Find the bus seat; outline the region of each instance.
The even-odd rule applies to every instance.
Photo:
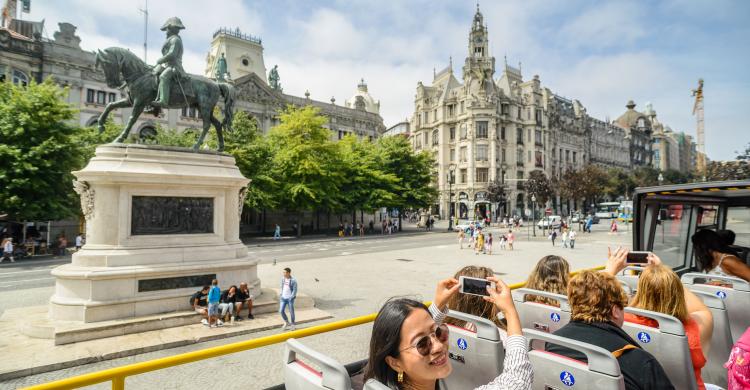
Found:
[[[306,346],[292,337],[286,341],[284,356],[284,381],[286,390],[352,390],[351,383],[349,375],[345,367],[337,361]],[[298,355],[304,358],[306,363],[297,359]],[[311,363],[318,368],[311,367]]]
[[[530,344],[529,358],[534,370],[532,389],[537,390],[571,388],[613,390],[625,389],[624,380],[617,360],[609,351],[594,345],[531,329],[523,329],[524,334]],[[544,343],[550,343],[569,348],[582,353],[587,357],[588,363],[582,362],[549,352],[544,351]]]
[[[625,321],[621,328],[640,344],[642,348],[654,356],[662,366],[676,389],[696,390],[697,386],[689,351],[687,338],[682,322],[676,318],[665,314],[636,308],[626,307],[625,312],[652,319],[658,322],[658,328],[651,327]]]
[[[370,378],[365,384],[363,388],[363,390],[391,390],[391,388],[387,386],[375,379]]]
[[[621,280],[619,280],[620,283],[625,293],[628,297],[629,299],[633,297],[634,295],[633,291],[631,289],[627,283]]]
[[[681,276],[682,283],[692,290],[704,291],[715,295],[724,301],[730,322],[730,328],[733,342],[737,341],[750,323],[750,283],[742,279],[734,277],[711,275],[703,273],[688,273]],[[712,281],[725,283],[733,285],[729,287],[705,284]]]
[[[570,321],[571,314],[567,296],[543,291],[524,288],[520,288],[512,291],[512,295],[518,312],[522,328],[534,329],[545,332],[552,333],[562,327]],[[524,302],[525,295],[535,295],[552,299],[560,303],[560,307],[553,306],[535,302]]]
[[[470,389],[485,385],[493,380],[502,372],[505,353],[497,326],[491,320],[455,311],[449,310],[447,316],[472,324],[475,331],[460,327],[450,325],[449,340],[449,356],[453,368],[451,375],[441,381],[441,389],[453,390]]]
[[[640,274],[646,268],[639,266],[626,266],[623,270],[616,275],[616,278],[625,284],[630,288],[632,294],[634,295],[637,291],[638,282]],[[631,271],[636,271],[637,273],[635,274]]]
[[[713,329],[710,346],[709,353],[706,357],[707,361],[701,372],[701,375],[705,383],[711,383],[726,388],[727,384],[727,370],[723,365],[730,355],[732,344],[728,313],[723,300],[715,295],[702,291],[690,290],[698,296],[709,309],[713,318]]]

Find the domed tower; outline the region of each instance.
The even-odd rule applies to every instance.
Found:
[[[358,84],[356,93],[349,99],[345,101],[345,106],[349,108],[361,110],[376,114],[379,114],[380,102],[375,100],[369,93],[367,85],[362,78],[359,84]]]

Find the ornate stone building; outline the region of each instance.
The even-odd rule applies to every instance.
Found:
[[[418,82],[415,99],[415,110],[411,122],[411,138],[414,149],[431,151],[435,155],[437,176],[435,182],[440,194],[439,201],[431,211],[447,218],[452,208],[460,218],[471,218],[475,216],[522,215],[531,207],[531,203],[520,185],[532,171],[539,170],[550,176],[559,175],[567,169],[579,169],[588,159],[588,122],[585,109],[579,102],[562,97],[543,87],[538,76],[524,82],[520,68],[511,67],[504,61],[499,79],[494,79],[496,61],[489,53],[488,34],[482,13],[477,9],[468,38],[469,53],[465,60],[460,81],[454,76],[452,62],[440,72],[436,72],[430,87]],[[491,181],[497,181],[507,187],[507,202],[502,209],[489,201],[488,188]],[[449,195],[448,177],[454,176],[453,196]],[[560,201],[556,198],[551,204],[558,206]]]
[[[636,105],[631,99],[626,105],[627,110],[614,123],[624,129],[630,144],[630,150],[629,154],[631,162],[631,167],[648,166],[652,165],[652,139],[653,131],[651,122],[646,114],[639,112],[635,110]]]

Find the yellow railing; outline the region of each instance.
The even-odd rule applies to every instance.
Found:
[[[69,389],[83,387],[105,382],[112,381],[112,390],[123,390],[125,386],[125,379],[130,376],[136,375],[220,356],[249,350],[280,343],[292,338],[301,338],[373,322],[377,313],[370,314],[275,335],[194,351],[157,359],[104,370],[55,381],[29,387],[25,390],[38,390]],[[522,288],[526,284],[522,282],[508,286],[512,289]],[[601,266],[592,269],[599,270],[605,268]],[[570,274],[574,275],[581,271],[576,271]]]

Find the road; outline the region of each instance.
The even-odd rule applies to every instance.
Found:
[[[257,273],[264,286],[275,286],[284,266],[289,266],[298,280],[301,290],[315,299],[317,307],[332,314],[333,321],[376,312],[385,300],[394,296],[410,296],[419,299],[431,299],[436,281],[450,276],[463,265],[478,264],[489,266],[508,283],[523,281],[539,258],[548,254],[558,254],[568,258],[572,269],[586,268],[604,263],[608,246],[630,244],[630,234],[610,235],[605,232],[606,224],[596,226],[593,234],[579,234],[575,250],[553,247],[538,231],[536,239],[528,240],[524,231],[519,232],[515,251],[497,251],[491,255],[475,255],[473,251],[458,248],[455,234],[438,229],[430,233],[308,242],[294,241],[248,246],[251,254],[262,259]],[[281,365],[283,345],[276,345],[248,351],[141,375],[128,379],[128,389],[153,388],[156,382],[161,389],[203,388],[216,385],[223,389],[244,388],[263,388],[282,382]],[[46,303],[54,288],[50,270],[70,259],[58,259],[16,264],[0,263],[0,310],[27,305],[41,305]],[[254,334],[159,351],[36,375],[0,383],[0,388],[16,388],[117,366],[279,333],[278,329]],[[305,343],[344,363],[366,357],[371,325],[363,325],[326,334],[304,338]],[[211,376],[194,375],[208,368],[212,371]],[[108,385],[98,385],[91,388],[106,389]],[[492,229],[493,235],[498,233],[497,229]]]

